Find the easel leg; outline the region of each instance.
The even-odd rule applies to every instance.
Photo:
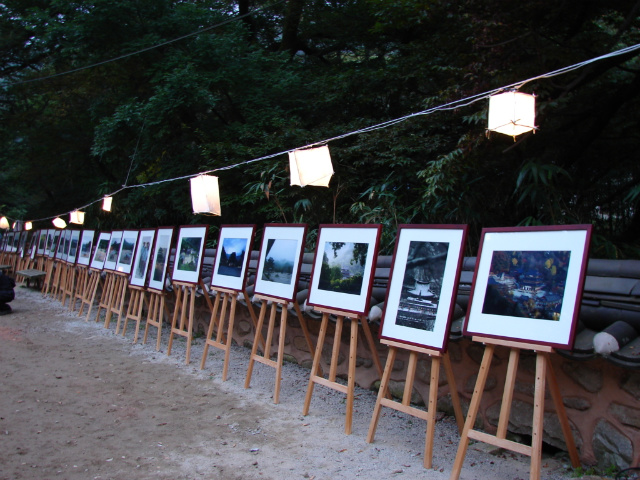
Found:
[[[347,404],[346,418],[345,421],[345,434],[350,435],[352,431],[352,425],[354,401],[356,358],[357,352],[358,330],[358,318],[351,318],[351,325],[350,348],[349,356],[348,377]],[[366,321],[364,318],[363,323]]]
[[[279,402],[280,387],[282,374],[282,367],[284,355],[284,348],[286,331],[287,319],[288,313],[287,312],[286,305],[283,304],[281,310],[281,320],[279,342],[277,358],[276,373],[274,395],[274,404],[278,404]]]
[[[382,406],[381,403],[383,397],[385,397],[388,389],[388,385],[395,360],[397,351],[396,347],[390,347],[388,352],[387,359],[383,375],[381,381],[368,433],[367,440],[366,438],[367,443],[373,443],[378,424]]]
[[[235,318],[236,305],[237,299],[237,294],[233,294],[231,301],[231,311],[229,315],[229,323],[227,331],[227,336],[225,346],[225,350],[224,363],[223,368],[222,381],[226,381],[227,377],[230,357],[231,344]],[[222,325],[219,326],[222,328]]]
[[[217,292],[215,300],[213,306],[206,338],[201,361],[200,368],[201,370],[204,369],[206,361],[208,354],[209,346],[209,342],[211,339],[213,334],[214,326],[217,320],[219,306],[222,293]]]
[[[483,359],[481,364],[469,409],[452,470],[450,480],[455,480],[459,479],[469,442],[469,431],[473,428],[479,409],[482,396],[488,375],[491,362],[495,348],[494,344],[486,344]]]
[[[439,380],[441,357],[437,356],[432,356],[431,374],[429,390],[428,412],[428,416],[425,440],[425,447],[423,461],[424,468],[431,469],[432,467],[433,445],[434,440],[436,417]],[[415,366],[414,364],[412,378],[415,378]],[[411,355],[417,356],[416,352],[411,352]]]
[[[550,358],[547,356],[547,372],[548,382],[547,382],[561,426],[573,468],[577,468],[581,465],[580,460],[573,436],[562,399],[560,391],[558,387],[557,378]]]
[[[496,437],[500,439],[505,439],[507,432],[510,415],[517,372],[519,360],[520,350],[516,348],[511,348],[509,358],[503,394],[499,420]]]
[[[264,321],[266,314],[267,304],[266,300],[262,300],[261,307],[257,324],[255,332],[254,340],[251,353],[246,377],[244,387],[246,389],[250,387],[250,385],[255,358],[257,354],[258,344],[257,340],[261,332]]]
[[[545,391],[547,364],[546,363],[547,357],[542,353],[537,353],[536,362],[536,370],[533,417],[532,430],[532,452],[531,461],[530,480],[539,480],[541,469],[541,463],[543,436],[544,402],[545,398]]]
[[[190,362],[190,355],[192,343],[193,333],[193,328],[195,309],[195,288],[192,288],[190,292],[191,292],[189,308],[188,327],[188,332],[186,342],[186,356],[185,363],[187,366]]]
[[[314,356],[310,377],[302,413],[305,417],[308,414],[314,386],[314,379],[318,374],[318,368],[320,363],[328,322],[329,314],[324,312],[322,319]]]
[[[443,356],[443,364],[449,387],[449,391],[459,432],[461,434],[464,427],[464,417],[461,406],[460,400],[450,359],[448,351]]]
[[[172,318],[171,329],[167,349],[167,357],[171,354],[173,339],[174,334],[173,333],[174,328],[176,327],[178,316],[181,312],[183,300],[183,287],[178,286],[176,290],[176,296],[175,307],[174,312]]]

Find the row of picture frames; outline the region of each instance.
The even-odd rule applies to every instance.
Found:
[[[567,349],[572,347],[585,277],[592,225],[559,226],[483,229],[463,333],[467,335],[529,342]],[[381,338],[444,351],[453,315],[466,241],[467,225],[402,225],[398,230],[380,331]],[[59,260],[128,274],[132,285],[160,291],[164,289],[174,232],[173,226],[166,228],[101,232],[93,249],[95,232],[91,230],[44,230],[37,232],[25,253],[45,255]],[[320,225],[307,300],[308,305],[333,309],[359,316],[367,314],[375,278],[381,225]],[[307,228],[301,224],[269,224],[264,227],[253,292],[288,301],[295,301],[299,281]],[[210,286],[240,291],[244,290],[256,227],[252,225],[225,225],[220,229]],[[172,281],[199,283],[208,227],[204,225],[179,227]],[[26,239],[4,238],[2,250],[17,251]]]

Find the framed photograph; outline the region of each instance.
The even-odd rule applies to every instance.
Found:
[[[148,288],[157,291],[163,291],[167,272],[168,264],[174,231],[173,227],[157,228],[156,237],[151,264],[151,271]]]
[[[99,235],[93,257],[90,264],[90,268],[101,270],[104,268],[104,264],[107,256],[107,252],[109,248],[111,233],[107,232],[101,232]]]
[[[144,229],[139,232],[136,250],[130,277],[130,285],[140,287],[144,287],[146,283],[147,273],[151,258],[151,250],[153,246],[156,233],[156,229]]]
[[[48,257],[51,258],[55,258],[55,254],[57,253],[60,243],[61,235],[61,231],[59,230],[54,230],[52,233],[52,240],[50,249],[48,251]]]
[[[120,249],[116,266],[116,271],[124,273],[128,275],[131,271],[133,262],[134,252],[138,238],[139,230],[124,230],[121,241]]]
[[[54,236],[56,231],[55,229],[47,229],[47,234],[45,248],[44,255],[49,256],[50,256],[50,252],[53,247],[54,240]]]
[[[44,229],[45,230],[40,230],[38,233],[38,242],[36,252],[37,255],[44,255],[46,246],[48,230]]]
[[[584,283],[592,226],[588,225],[560,226],[483,229],[464,331],[464,335],[473,335],[547,345],[557,348],[570,349],[573,343]]]
[[[194,226],[181,226],[176,247],[176,252],[173,269],[172,280],[186,283],[197,284],[199,279],[205,242],[208,228],[208,225],[198,225]]]
[[[269,224],[264,227],[254,291],[256,293],[282,299],[290,302],[294,300],[304,248],[307,226],[303,224]]]
[[[237,291],[242,291],[245,285],[247,269],[251,253],[251,249],[255,232],[255,225],[222,225],[220,231],[213,268],[211,284],[213,288],[217,287],[231,289]]]
[[[20,256],[20,257],[24,257],[27,252],[27,240],[29,235],[29,231],[22,231],[18,247],[18,252]]]
[[[87,266],[91,263],[91,257],[93,246],[94,239],[95,235],[95,230],[83,230],[79,242],[77,260],[77,264]],[[106,250],[105,253],[106,256]]]
[[[110,238],[109,242],[109,246],[107,251],[107,255],[104,264],[103,269],[113,271],[115,271],[119,255],[121,245],[122,241],[123,231],[113,231]]]
[[[66,263],[67,259],[69,242],[71,230],[66,229],[61,232],[57,250],[56,251],[55,258]]]
[[[401,225],[398,231],[383,315],[379,334],[379,338],[442,351],[446,351],[447,341],[454,310],[458,283],[462,262],[467,230],[467,225]]]
[[[75,265],[77,261],[78,256],[78,252],[79,242],[82,231],[80,230],[72,230],[71,232],[67,257],[67,262],[73,265]]]
[[[364,316],[368,311],[381,230],[381,225],[320,225],[307,305],[324,307]]]

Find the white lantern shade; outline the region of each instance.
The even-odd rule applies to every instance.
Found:
[[[0,229],[8,229],[10,225],[6,217],[4,216],[0,218]]]
[[[488,130],[505,134],[514,137],[521,134],[535,129],[535,96],[515,91],[510,91],[491,96],[489,100]]]
[[[25,221],[25,230],[30,231],[28,230],[32,230],[33,227],[32,222],[27,221],[26,223]]]
[[[334,172],[328,147],[326,145],[320,147],[293,151],[289,153],[289,157],[291,180],[290,185],[298,185],[303,187],[308,185],[328,187],[331,177]]]
[[[200,175],[190,179],[191,194],[193,211],[194,214],[207,214],[221,216],[220,198],[219,194],[218,177],[207,175]]]
[[[84,223],[85,212],[77,210],[75,211],[70,212],[70,223],[79,224],[81,224],[80,225]]]
[[[56,217],[56,218],[52,220],[52,222],[55,227],[63,229],[64,228],[67,226],[66,222],[62,219],[58,217]]]
[[[103,204],[102,209],[105,211],[110,212],[112,207],[112,197],[110,196],[105,196],[103,199]]]

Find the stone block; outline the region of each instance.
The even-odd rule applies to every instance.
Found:
[[[299,335],[301,336],[295,336],[293,340],[293,344],[296,349],[300,351],[306,352],[310,352],[306,339],[303,335]]]
[[[373,366],[373,362],[371,358],[365,358],[358,356],[356,358],[356,368],[361,368],[359,367],[366,368],[370,368]]]
[[[605,469],[609,468],[613,465],[620,469],[628,468],[633,458],[633,445],[630,439],[628,438],[612,424],[606,420],[602,419],[598,423],[594,431],[592,439],[592,447],[599,467]]]
[[[595,368],[591,365],[583,364],[578,364],[574,362],[564,362],[562,365],[562,369],[567,376],[587,391],[591,393],[597,393],[603,388],[603,374],[600,368]]]
[[[419,360],[418,360],[416,368],[416,379],[423,382],[429,386],[431,379],[431,374],[432,358],[424,358]],[[438,386],[442,386],[447,384],[447,379],[444,368],[441,362],[438,382]]]
[[[241,336],[245,336],[252,332],[252,324],[248,321],[243,319],[237,322],[235,322],[235,326],[236,330]]]
[[[621,388],[628,393],[635,399],[640,398],[640,372],[627,372],[622,379],[621,384]]]
[[[464,391],[469,394],[473,394],[477,380],[478,374],[473,374],[475,375],[470,376],[465,383]],[[497,378],[493,375],[488,375],[485,385],[484,391],[490,391],[496,388],[497,384]]]
[[[484,355],[485,347],[484,345],[476,342],[472,342],[466,349],[467,354],[473,361],[479,365],[482,361]],[[491,366],[496,366],[501,364],[502,360],[496,356],[495,351],[492,359]]]
[[[462,349],[460,344],[458,343],[449,342],[447,350],[451,361],[453,363],[457,363],[461,361],[462,359]]]
[[[609,407],[609,411],[613,417],[620,421],[622,424],[630,426],[640,430],[640,409],[633,407],[620,404],[616,403],[612,403]],[[640,432],[636,432],[636,436],[640,435]]]
[[[563,404],[568,408],[580,411],[584,411],[588,410],[592,406],[590,401],[584,397],[571,396],[567,397],[563,397]]]

